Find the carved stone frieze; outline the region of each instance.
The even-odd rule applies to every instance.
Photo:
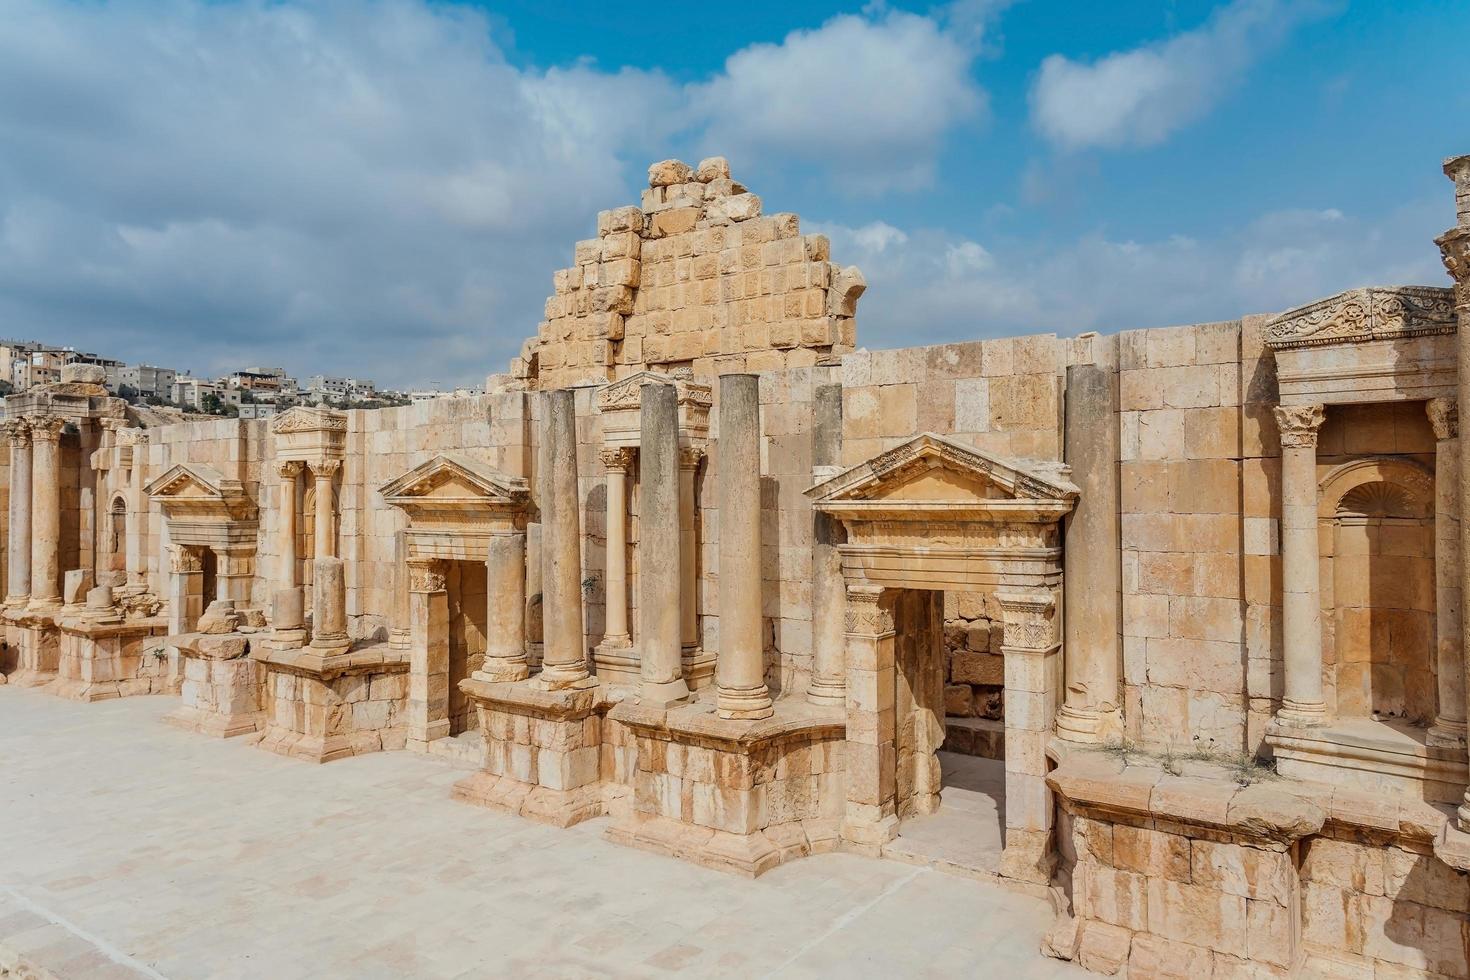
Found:
[[[1294,406],[1277,406],[1273,409],[1283,448],[1313,448],[1317,445],[1318,431],[1326,417],[1323,407],[1320,403]]]
[[[1355,289],[1290,310],[1274,318],[1266,327],[1265,344],[1274,350],[1405,338],[1423,335],[1453,333],[1456,328],[1451,289],[1406,286]]]

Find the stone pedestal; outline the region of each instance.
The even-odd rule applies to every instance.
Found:
[[[475,703],[484,747],[481,770],[454,785],[455,799],[518,814],[563,828],[605,813],[602,779],[603,718],[608,706],[599,688],[547,691],[526,683],[492,683],[471,679],[461,682],[460,689]]]
[[[258,665],[249,655],[253,637],[240,634],[191,634],[168,637],[167,642],[179,650],[183,666],[181,705],[164,719],[167,724],[213,737],[226,738],[255,733],[265,725],[260,700],[260,673]]]
[[[408,748],[426,752],[428,743],[447,736],[450,730],[449,709],[449,670],[448,603],[443,563],[435,559],[410,559],[410,605],[409,686],[407,710],[408,726]]]
[[[611,709],[608,721],[626,726],[635,743],[636,759],[631,803],[607,830],[607,839],[753,878],[788,860],[837,849],[844,804],[844,719],[841,710],[784,701],[774,716],[759,720],[724,720],[706,704],[681,705],[667,710],[626,702]]]
[[[349,652],[324,655],[310,646],[297,650],[273,650],[263,646],[252,648],[251,656],[263,671],[264,727],[257,744],[263,749],[306,761],[323,763],[354,755],[405,748],[407,729],[404,713],[409,663],[400,653],[385,643],[363,645]]]
[[[106,621],[90,618],[85,609],[81,615],[65,617],[58,622],[59,650],[57,677],[47,690],[67,699],[91,702],[129,696],[168,693],[166,622],[161,618],[123,621],[114,614],[105,617]]]
[[[60,656],[60,632],[51,613],[24,608],[5,612],[7,642],[15,650],[16,667],[8,676],[8,683],[25,687],[38,687],[52,682],[56,678]]]

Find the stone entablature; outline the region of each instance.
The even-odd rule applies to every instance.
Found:
[[[1268,323],[1264,343],[1275,353],[1281,404],[1352,403],[1426,399],[1454,393],[1456,382],[1456,326],[1452,290],[1433,287],[1380,287],[1353,290],[1288,311]]]
[[[676,396],[679,444],[684,447],[702,446],[709,435],[709,417],[713,399],[711,385],[696,382],[691,379],[653,371],[641,371],[606,386],[597,394],[597,405],[602,421],[603,445],[609,449],[638,448],[640,435],[640,409],[642,388],[649,384],[668,384],[675,388]]]
[[[435,557],[444,559],[486,561],[490,537],[498,533],[524,532],[531,494],[525,480],[500,473],[486,463],[461,454],[439,454],[378,489],[386,504],[401,509],[407,516],[410,557]]]

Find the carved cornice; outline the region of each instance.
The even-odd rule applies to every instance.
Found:
[[[37,442],[47,442],[54,443],[58,442],[62,431],[66,423],[64,418],[57,416],[51,416],[33,415],[26,418],[32,439]]]
[[[314,477],[318,480],[328,480],[334,478],[342,468],[342,460],[338,459],[312,460],[307,464]]]
[[[604,467],[609,471],[626,473],[631,467],[634,455],[634,451],[629,447],[618,447],[616,448],[604,449],[600,451],[600,458]]]
[[[1441,441],[1458,438],[1458,405],[1456,399],[1449,397],[1437,397],[1426,401],[1426,411],[1437,440]]]
[[[1047,652],[1059,644],[1055,611],[1055,600],[1050,592],[1005,593],[1001,592],[995,595],[1003,614],[1003,642],[1006,647],[1019,651]]]
[[[598,407],[602,411],[638,408],[641,402],[641,391],[643,386],[649,384],[667,384],[675,386],[677,403],[707,409],[714,403],[711,386],[653,371],[642,371],[605,387],[598,393]]]
[[[1451,290],[1445,288],[1404,286],[1355,289],[1287,311],[1268,322],[1265,335],[1265,344],[1274,350],[1398,339],[1415,336],[1453,333],[1456,327]]]
[[[347,428],[347,418],[344,413],[323,409],[297,406],[275,417],[271,423],[271,431],[278,434],[316,431],[345,432]]]
[[[1295,406],[1277,406],[1273,409],[1283,448],[1316,448],[1319,429],[1325,419],[1325,414],[1322,404],[1308,404]]]
[[[881,636],[894,632],[894,621],[891,607],[881,602],[883,590],[882,586],[862,585],[848,585],[845,618],[846,633],[867,636]]]

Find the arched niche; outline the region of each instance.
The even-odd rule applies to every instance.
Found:
[[[113,572],[126,571],[128,506],[124,494],[118,493],[110,501],[107,513],[108,521],[105,540],[106,549],[105,560],[106,569]]]
[[[1413,461],[1397,458],[1366,458],[1335,467],[1320,481],[1318,516],[1323,563],[1324,682],[1334,697],[1338,718],[1368,718],[1425,727],[1435,718],[1437,706],[1435,643],[1434,500],[1433,474]]]

